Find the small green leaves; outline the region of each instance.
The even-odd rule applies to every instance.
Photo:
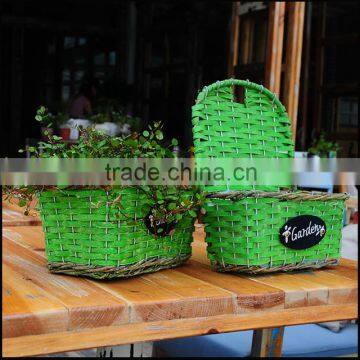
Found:
[[[197,213],[193,210],[190,210],[189,213],[189,215],[193,217],[197,217]]]
[[[28,147],[27,151],[34,157],[51,158],[160,158],[175,157],[171,150],[171,146],[175,146],[179,143],[173,138],[169,147],[163,147],[161,141],[164,137],[161,123],[157,122],[142,132],[120,137],[111,137],[92,128],[79,128],[79,141],[73,144],[66,144],[60,136],[52,135],[48,127],[44,132],[47,136],[47,140],[38,143],[37,147]],[[185,191],[183,187],[154,185],[137,185],[138,189],[144,190],[140,195],[143,202],[136,211],[141,216],[146,216],[151,210],[155,220],[161,220],[169,224],[185,218],[196,217],[198,209],[202,200],[201,196],[197,194],[196,188],[188,187]],[[11,190],[10,193],[21,200],[19,205],[28,207],[34,195],[48,188],[43,186],[25,187],[21,190]],[[115,209],[114,214],[122,219],[129,218],[131,214],[127,214],[121,202],[116,199],[109,204]],[[43,126],[51,122],[52,116],[44,106],[38,109],[35,119],[41,121]],[[95,207],[101,205],[94,203]],[[20,153],[25,152],[21,148]],[[17,196],[21,192],[22,197]]]
[[[176,203],[171,203],[168,205],[168,209],[171,210],[172,210],[176,209],[177,205]]]
[[[157,130],[155,134],[156,138],[159,140],[163,140],[164,136],[163,138],[163,133],[159,130]]]
[[[25,199],[20,199],[18,204],[21,208],[22,207],[26,206],[27,203]]]

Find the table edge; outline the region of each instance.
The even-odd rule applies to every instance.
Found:
[[[250,313],[235,315],[221,315],[209,317],[181,319],[151,322],[134,323],[116,326],[100,327],[92,329],[15,337],[2,339],[3,351],[3,356],[33,356],[99,347],[121,345],[146,341],[153,341],[201,335],[266,328],[330,321],[353,319],[358,318],[357,303],[342,305],[327,305],[299,308],[285,309],[262,313]]]

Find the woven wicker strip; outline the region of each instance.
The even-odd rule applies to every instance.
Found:
[[[170,235],[162,237],[155,237],[148,229],[141,218],[145,216],[151,207],[145,205],[146,195],[135,187],[124,187],[107,193],[104,189],[87,190],[47,191],[42,193],[39,200],[40,210],[45,234],[46,250],[50,271],[55,272],[99,278],[127,277],[180,265],[187,260],[191,253],[191,247],[193,227],[193,219],[185,217],[176,224],[174,232]],[[120,212],[119,208],[111,206],[111,202],[120,196],[123,208]]]
[[[281,191],[277,186],[255,186],[233,185],[229,186],[206,186],[204,190],[208,193],[205,207],[206,213],[204,217],[208,255],[214,269],[218,271],[225,271],[259,273],[321,267],[327,265],[336,265],[340,254],[340,242],[345,194],[330,194],[318,192],[294,191]],[[294,152],[289,120],[284,107],[272,92],[261,86],[247,81],[230,79],[207,86],[199,93],[196,103],[193,107],[193,131],[196,157],[231,158],[292,157]],[[326,224],[327,229],[325,237],[315,246],[302,250],[296,250],[286,247],[280,242],[279,230],[289,219],[301,215],[312,215],[320,217]],[[234,95],[235,86],[245,87],[243,104],[236,102]]]

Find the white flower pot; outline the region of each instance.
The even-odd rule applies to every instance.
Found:
[[[114,123],[110,122],[105,122],[101,124],[96,124],[95,127],[96,130],[104,133],[110,136],[116,136],[119,132],[120,129],[118,125]]]
[[[70,119],[67,121],[67,125],[71,128],[70,135],[70,140],[77,140],[79,137],[79,132],[78,128],[81,127],[85,129],[90,126],[91,126],[92,122],[88,120],[84,119]]]

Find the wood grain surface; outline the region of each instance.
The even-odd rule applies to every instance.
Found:
[[[163,340],[167,339],[229,332],[253,329],[258,329],[300,324],[329,321],[333,319],[349,319],[357,316],[356,305],[342,305],[316,306],[294,309],[290,309],[261,313],[234,315],[222,315],[200,318],[181,319],[169,321],[160,321],[101,327],[78,331],[71,331],[9,338],[3,339],[3,356],[27,356],[45,354],[99,347],[121,345],[132,343]]]
[[[203,229],[198,225],[194,233],[193,256],[188,263],[178,268],[122,280],[98,281],[63,275],[52,274],[47,270],[44,246],[44,236],[40,226],[8,226],[3,228],[3,355],[20,356],[42,354],[147,341],[211,333],[251,329],[354,318],[357,318],[357,262],[344,259],[337,268],[293,273],[252,276],[216,273],[211,270],[206,254]]]
[[[41,225],[41,220],[38,213],[35,211],[31,211],[29,216],[24,215],[24,208],[19,207],[16,202],[16,200],[13,200],[13,204],[7,201],[2,201],[2,226],[22,226],[26,225],[31,226]],[[34,202],[31,207],[34,208],[36,204]]]

